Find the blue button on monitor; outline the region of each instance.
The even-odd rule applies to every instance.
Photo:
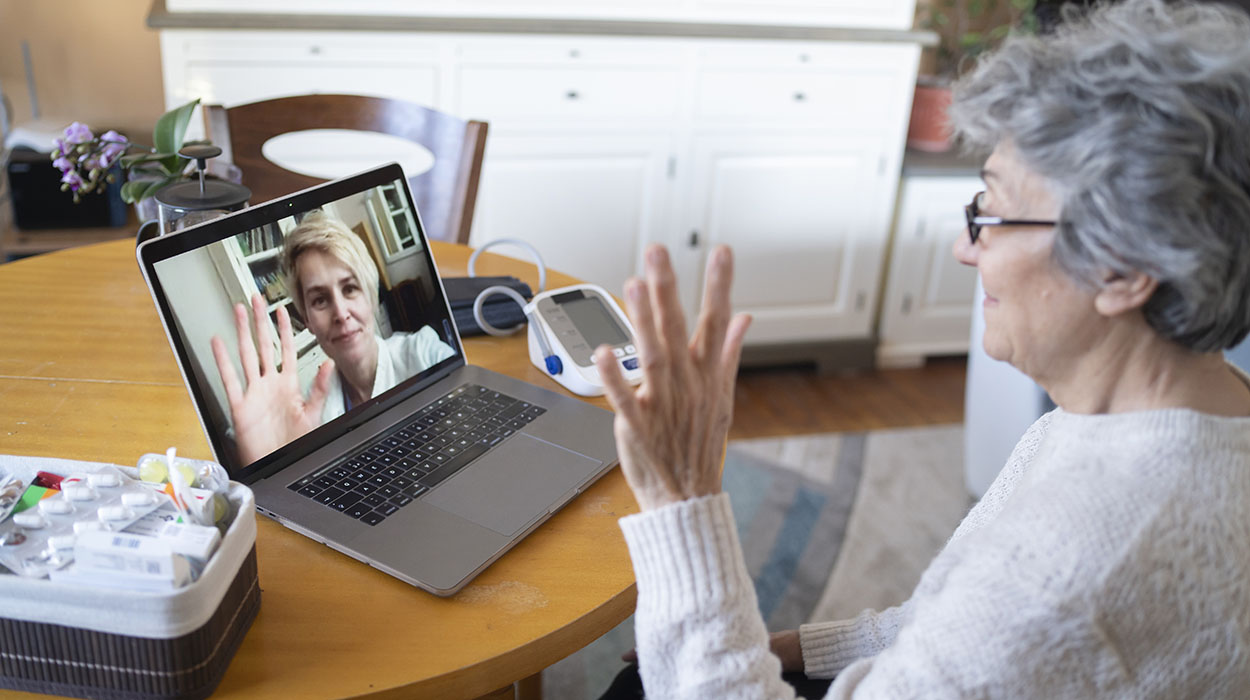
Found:
[[[626,370],[634,370],[638,368],[639,364],[638,358],[633,357],[625,359],[622,363]]]

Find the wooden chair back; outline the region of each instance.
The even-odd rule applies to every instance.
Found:
[[[432,239],[460,243],[468,243],[479,182],[488,124],[478,121],[468,121],[412,103],[393,99],[353,95],[304,95],[260,101],[228,108],[218,105],[204,105],[205,136],[224,150],[221,158],[240,167],[244,184],[253,191],[252,203],[267,201],[320,183],[326,180],[291,171],[265,158],[261,147],[274,136],[312,129],[337,129],[378,132],[405,138],[426,148],[434,155],[434,167],[408,179],[427,234]]]

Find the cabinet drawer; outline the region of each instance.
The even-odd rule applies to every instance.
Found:
[[[677,110],[678,75],[675,71],[652,69],[525,69],[470,67],[460,70],[460,103],[457,112],[467,117],[494,120],[516,118],[647,118],[658,119],[674,117]]]
[[[832,42],[805,42],[770,40],[746,41],[709,41],[701,44],[697,56],[698,63],[706,70],[821,70],[835,72],[893,72],[907,67],[915,58],[916,47],[898,44]]]
[[[435,63],[438,59],[438,51],[428,38],[411,34],[354,35],[341,32],[304,32],[231,31],[167,30],[162,33],[162,47],[165,52],[175,51],[187,60],[251,62],[255,61],[282,62],[311,62],[326,61],[341,64],[413,63]]]
[[[466,64],[480,66],[504,66],[522,64],[535,64],[554,67],[601,66],[674,66],[687,54],[682,48],[673,42],[661,39],[645,40],[630,38],[570,37],[566,39],[537,38],[533,39],[494,38],[489,41],[466,41],[457,47],[457,57]]]
[[[696,101],[697,117],[714,119],[744,119],[757,118],[807,120],[832,128],[851,126],[872,128],[884,122],[889,122],[899,108],[890,74],[783,71],[730,71],[710,70],[704,72],[698,82]]]
[[[316,65],[258,62],[250,64],[223,62],[193,62],[186,67],[187,87],[185,95],[179,94],[179,101],[199,96],[205,103],[219,103],[231,106],[260,100],[292,95],[346,93],[405,100],[427,105],[438,105],[437,68],[423,65],[346,65],[327,63]]]

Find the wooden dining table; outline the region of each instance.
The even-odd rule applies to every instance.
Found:
[[[260,610],[213,698],[537,698],[539,672],[621,623],[634,610],[635,588],[631,562],[616,520],[639,510],[618,468],[611,471],[452,597],[438,598],[257,515],[257,552],[262,593]],[[140,455],[172,447],[192,458],[213,457],[136,261],[133,242],[124,240],[55,252],[0,265],[0,453],[63,458],[133,465]],[[464,347],[472,363],[558,391],[565,391],[529,363],[524,332],[508,337],[466,337]],[[537,286],[534,266],[501,255],[484,254],[476,267],[480,275],[514,275]],[[438,242],[430,244],[441,276],[465,276],[470,247]],[[578,282],[555,271],[547,276],[551,287]],[[0,698],[40,697],[18,692],[0,692]],[[602,398],[587,401],[606,407]]]

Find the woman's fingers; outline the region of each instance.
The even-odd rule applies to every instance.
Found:
[[[745,335],[750,326],[753,319],[748,313],[738,313],[730,320],[721,351],[720,363],[725,372],[731,385],[736,377]]]
[[[667,250],[662,246],[652,244],[646,251],[646,260],[647,278],[651,305],[654,312],[656,328],[665,351],[672,353],[686,349],[688,341],[684,315],[677,292],[676,277],[671,265]]]
[[[605,394],[615,411],[631,423],[636,424],[639,418],[635,393],[633,388],[624,377],[618,365],[618,361],[610,347],[605,345],[596,349],[593,356],[594,361],[605,389]]]
[[[648,381],[657,382],[664,381],[662,369],[666,364],[661,343],[656,332],[654,316],[646,283],[634,277],[626,282],[625,291],[626,306],[633,323],[640,361],[645,376]]]
[[[235,304],[235,318],[239,357],[244,374],[249,385],[259,377],[259,369],[255,345],[254,347],[247,311],[243,304]]]
[[[322,412],[323,406],[329,391],[330,380],[335,368],[334,360],[327,360],[320,365],[313,382],[306,405],[306,410],[315,418],[319,419]]]
[[[278,307],[276,314],[282,357],[283,370],[295,377],[296,360],[291,321],[285,305]]]
[[[275,369],[273,344],[271,330],[268,321],[266,305],[262,297],[258,294],[254,294],[251,299],[251,303],[253,314],[260,360],[260,370],[262,375],[268,375],[273,373]]]
[[[730,305],[730,292],[732,284],[733,270],[732,254],[728,246],[717,246],[710,254],[706,270],[703,299],[694,337],[690,344],[698,359],[705,362],[719,360],[731,314]]]
[[[228,403],[233,406],[239,403],[242,399],[243,394],[238,378],[223,341],[217,336],[213,336],[210,342],[212,351],[227,397]]]

